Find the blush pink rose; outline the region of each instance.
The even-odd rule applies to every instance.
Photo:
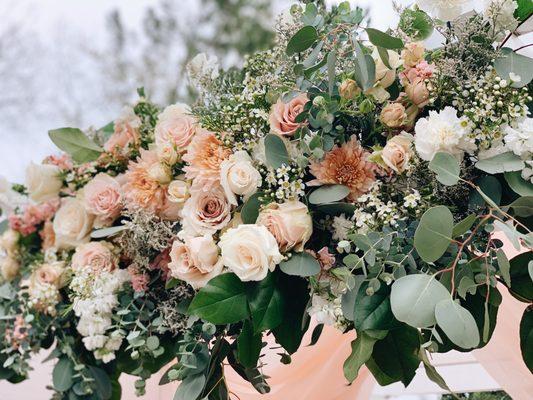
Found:
[[[77,247],[72,259],[71,265],[74,270],[79,270],[89,268],[94,272],[97,273],[101,271],[106,271],[110,272],[114,270],[117,264],[117,258],[113,251],[113,247],[110,243],[103,241],[99,242],[91,242],[83,244]]]
[[[287,103],[284,103],[280,98],[272,107],[270,113],[270,128],[272,132],[281,136],[293,136],[298,129],[299,128],[306,125],[306,123],[300,123],[295,121],[297,116],[303,111],[305,105],[309,100],[306,94],[300,94]]]
[[[408,97],[413,103],[415,105],[419,108],[423,108],[429,103],[429,99],[430,95],[429,91],[424,80],[420,78],[415,78],[414,80],[407,83],[405,87],[405,91]]]
[[[223,268],[223,264],[219,254],[219,248],[215,243],[211,235],[203,236],[185,239],[185,242],[178,241],[174,241],[170,254],[171,261],[168,266],[172,277],[182,280],[186,282],[196,289],[200,288],[206,285],[208,281],[221,273]]]
[[[95,223],[95,227],[103,227],[111,225],[120,214],[123,207],[123,199],[121,185],[116,179],[104,173],[100,173],[84,187],[84,206],[88,212],[96,216]]]
[[[114,131],[113,133],[104,145],[104,149],[116,156],[126,156],[130,153],[130,148],[138,145],[140,139],[139,130],[141,123],[140,118],[136,115],[131,107],[125,107],[120,118],[117,119],[114,123]]]
[[[299,252],[303,251],[305,243],[310,239],[313,228],[312,220],[306,205],[298,201],[288,201],[281,204],[275,203],[271,203],[263,210],[260,213],[256,223],[264,226],[272,233],[278,244],[281,252],[287,252],[293,250]]]
[[[175,148],[180,155],[185,152],[197,130],[197,120],[191,114],[190,108],[184,104],[176,104],[168,107],[159,115],[157,124],[155,128],[155,143],[158,148],[166,148],[170,146]]]

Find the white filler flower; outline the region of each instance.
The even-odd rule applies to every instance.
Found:
[[[472,0],[417,0],[416,2],[418,6],[432,16],[440,19],[444,21],[452,21],[464,13],[474,9],[474,5]]]

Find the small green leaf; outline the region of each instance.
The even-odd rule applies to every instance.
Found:
[[[429,165],[429,169],[436,173],[438,181],[443,184],[448,186],[452,186],[458,183],[460,176],[460,165],[456,158],[450,154],[443,152],[439,152],[433,158]]]
[[[368,35],[370,42],[375,45],[383,48],[392,50],[397,49],[404,49],[404,44],[402,40],[398,38],[392,36],[379,30],[371,28],[367,28],[366,31]]]
[[[503,278],[505,282],[508,287],[511,287],[510,265],[508,258],[507,257],[502,249],[498,249],[496,253],[499,268],[501,277]]]
[[[54,389],[60,392],[64,392],[71,388],[73,383],[74,367],[72,361],[65,357],[59,359],[53,370],[52,376]]]
[[[326,185],[320,187],[312,192],[309,197],[309,202],[312,204],[318,204],[333,203],[342,200],[348,196],[350,192],[349,188],[343,185]]]
[[[206,377],[202,374],[197,374],[188,376],[181,382],[176,391],[173,400],[196,400],[201,395],[205,385],[206,381]]]
[[[189,307],[188,312],[214,324],[223,324],[236,323],[249,317],[248,304],[246,300],[246,289],[244,284],[234,273],[227,273],[218,276],[212,279],[196,294]]]
[[[252,368],[256,367],[260,354],[262,346],[262,334],[255,334],[250,320],[246,320],[243,325],[241,332],[237,339],[237,349],[239,362],[246,368]]]
[[[513,191],[522,196],[533,196],[533,184],[524,180],[521,175],[521,171],[516,171],[514,172],[505,172],[504,176],[507,182]]]
[[[458,346],[464,349],[470,349],[479,346],[480,338],[478,328],[475,319],[469,311],[460,305],[450,297],[441,301],[436,305],[435,312],[435,316],[437,323],[451,341]]]
[[[297,53],[304,51],[312,46],[318,38],[318,33],[315,27],[309,26],[305,26],[298,31],[289,41],[287,45],[286,53],[290,56]]]
[[[255,224],[256,221],[259,215],[261,205],[260,198],[265,194],[261,192],[257,192],[248,198],[244,204],[241,210],[241,218],[244,224]]]
[[[351,353],[344,363],[343,368],[345,378],[351,383],[357,378],[360,368],[370,359],[376,339],[363,332],[358,334],[356,339],[351,342]]]
[[[430,380],[437,384],[439,387],[448,392],[451,392],[451,390],[446,383],[442,376],[438,373],[436,369],[430,362],[426,353],[426,349],[420,348],[420,359],[422,360],[426,374]]]
[[[418,253],[423,260],[427,262],[433,262],[439,259],[446,251],[451,242],[453,233],[453,215],[447,207],[443,206],[438,206],[429,209],[424,213],[416,230],[414,240],[414,245]]]
[[[282,139],[278,136],[273,134],[268,134],[264,140],[267,163],[273,168],[277,169],[283,165],[290,165],[290,160],[285,144]]]
[[[307,252],[300,253],[293,253],[291,257],[287,261],[283,261],[280,265],[280,270],[289,275],[293,275],[303,277],[307,277],[315,275],[320,272],[320,265],[316,259]]]
[[[325,324],[318,324],[313,330],[311,337],[311,341],[309,345],[307,346],[314,346],[318,341],[323,331],[324,325]]]
[[[520,157],[515,154],[511,152],[500,154],[493,157],[481,160],[476,163],[476,168],[493,175],[499,173],[518,171],[522,170],[524,167],[524,161]]]
[[[465,218],[455,225],[452,232],[452,237],[455,238],[459,237],[463,235],[472,228],[473,224],[476,222],[477,218],[478,217],[474,214],[470,214]]]
[[[336,51],[332,51],[328,54],[327,59],[328,83],[328,92],[330,96],[333,95],[333,91],[335,86],[336,70]]]
[[[87,137],[80,129],[74,128],[62,128],[49,131],[49,136],[56,146],[71,156],[73,160],[79,163],[83,163],[96,160],[103,151],[103,149]]]
[[[159,346],[159,340],[157,336],[151,336],[147,338],[146,342],[146,346],[151,350],[156,350]]]
[[[531,66],[533,60],[526,56],[519,54],[508,48],[503,48],[502,50],[503,56],[496,59],[494,63],[494,67],[498,75],[509,82],[511,73],[521,78],[519,82],[513,82],[512,87],[521,88],[529,84],[533,78],[533,69]]]
[[[397,320],[404,322],[414,327],[421,328],[428,327],[435,324],[435,308],[437,303],[450,297],[450,292],[433,276],[422,274],[405,276],[393,282],[390,299],[392,312]]]
[[[354,45],[356,53],[356,61],[354,75],[355,73],[355,79],[360,87],[365,91],[366,91],[374,86],[376,74],[376,69],[375,62],[371,55],[365,53],[359,41],[354,40]]]

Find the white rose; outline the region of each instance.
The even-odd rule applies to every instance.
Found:
[[[189,198],[190,194],[189,189],[189,185],[187,182],[180,180],[173,180],[169,185],[167,189],[168,195],[168,200],[171,202],[180,204],[185,202]]]
[[[256,192],[262,181],[259,171],[253,167],[251,158],[246,151],[239,151],[231,155],[229,159],[222,161],[221,166],[220,177],[222,186],[230,204],[237,205],[237,199],[236,195],[244,196],[244,200]]]
[[[206,53],[200,53],[191,60],[187,66],[188,71],[191,78],[196,79],[208,78],[209,79],[216,79],[219,75],[219,69],[218,60],[216,56],[210,56],[208,57]]]
[[[277,265],[284,259],[280,252],[276,240],[266,227],[255,225],[241,225],[236,228],[229,229],[221,238],[219,242],[219,247],[221,248],[223,264],[233,272],[243,281],[259,281],[264,279],[269,271],[273,271]]]
[[[222,260],[219,255],[219,248],[215,243],[211,235],[204,235],[206,236],[185,239],[185,242],[175,241],[170,252],[171,261],[168,265],[171,275],[175,278],[182,280],[186,282],[196,289],[200,288],[206,285],[208,281],[221,273],[223,268]]]
[[[40,203],[57,197],[62,186],[62,180],[59,178],[60,168],[54,165],[44,164],[36,164],[31,162],[26,169],[26,174],[25,183],[31,199],[36,202]]]
[[[53,223],[53,227],[55,235],[55,246],[59,249],[67,249],[74,248],[78,245],[89,242],[89,235],[93,226],[94,216],[87,212],[82,201],[76,198],[66,198],[56,214]]]

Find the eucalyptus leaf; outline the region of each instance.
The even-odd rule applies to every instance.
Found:
[[[404,45],[403,41],[399,38],[394,37],[388,34],[376,29],[371,28],[367,28],[366,31],[368,35],[370,42],[376,46],[392,50],[399,49],[403,49]]]
[[[54,368],[52,373],[52,377],[54,389],[60,392],[64,392],[71,388],[74,382],[73,376],[74,374],[74,366],[72,362],[69,358],[64,357],[59,359]]]
[[[498,249],[496,253],[499,268],[501,277],[503,278],[505,282],[508,287],[511,287],[510,265],[510,263],[507,257],[502,249]]]
[[[443,206],[438,206],[429,209],[424,213],[416,230],[414,240],[414,245],[418,253],[423,260],[427,262],[433,262],[439,259],[445,252],[450,244],[453,233],[453,215],[447,207]]]
[[[506,152],[489,158],[478,161],[475,166],[479,169],[492,175],[506,172],[519,171],[523,169],[525,165],[523,160],[518,156],[511,152]]]
[[[318,38],[318,33],[315,27],[311,26],[305,26],[299,30],[288,42],[286,52],[289,56],[306,50],[314,44]]]
[[[49,136],[56,146],[71,156],[73,160],[79,163],[84,163],[96,160],[104,150],[86,136],[80,129],[74,128],[61,128],[59,129],[49,131]]]
[[[408,275],[397,280],[393,283],[390,297],[391,309],[396,319],[417,328],[424,328],[436,324],[435,313],[435,308],[437,303],[450,297],[448,290],[433,276],[421,274],[415,275]]]
[[[274,134],[268,134],[264,140],[267,163],[272,167],[276,169],[284,165],[290,165],[290,160],[286,146],[282,139],[278,136]]]
[[[181,382],[176,391],[174,395],[173,400],[197,400],[202,393],[206,382],[206,377],[202,374],[197,374],[188,376]]]
[[[433,21],[430,16],[421,10],[414,10],[407,7],[402,13],[400,18],[399,25],[400,29],[410,37],[415,40],[423,40],[428,38],[433,32],[434,28]]]
[[[452,186],[458,183],[460,176],[460,165],[456,158],[450,154],[443,152],[438,152],[433,158],[429,165],[429,169],[436,173],[437,180],[441,183],[448,186]]]
[[[320,265],[316,259],[307,252],[303,252],[299,253],[293,253],[291,257],[287,260],[280,263],[280,270],[289,275],[293,275],[303,277],[307,277],[315,275],[320,272]]]
[[[511,203],[508,207],[514,211],[514,215],[520,217],[529,217],[533,215],[533,196],[525,196],[517,199]]]
[[[358,40],[354,40],[354,45],[356,53],[355,75],[355,79],[360,87],[365,91],[373,87],[375,82],[376,72],[376,66],[374,61],[371,55],[365,54],[361,45]]]
[[[478,217],[474,214],[470,214],[462,220],[456,224],[453,228],[452,235],[453,239],[459,237],[463,235],[472,228]]]
[[[506,172],[504,175],[505,179],[513,191],[522,196],[533,196],[533,184],[530,182],[524,180],[521,175],[521,171],[517,171],[513,172]]]
[[[343,185],[326,185],[320,187],[312,192],[309,197],[309,202],[312,204],[319,204],[332,203],[343,200],[348,196],[350,192],[349,188]]]
[[[521,80],[513,82],[512,87],[521,88],[529,84],[533,78],[533,69],[532,67],[533,59],[515,52],[509,48],[502,48],[503,56],[496,59],[494,63],[494,67],[498,75],[503,79],[510,81],[510,73],[520,77]]]
[[[477,347],[480,341],[479,331],[474,318],[470,312],[455,301],[450,297],[437,303],[435,310],[435,316],[437,323],[451,341],[458,346],[464,349],[469,349]]]
[[[328,92],[330,96],[333,95],[333,91],[335,86],[336,70],[335,72],[337,59],[335,51],[332,51],[328,54],[327,59],[328,81]]]

